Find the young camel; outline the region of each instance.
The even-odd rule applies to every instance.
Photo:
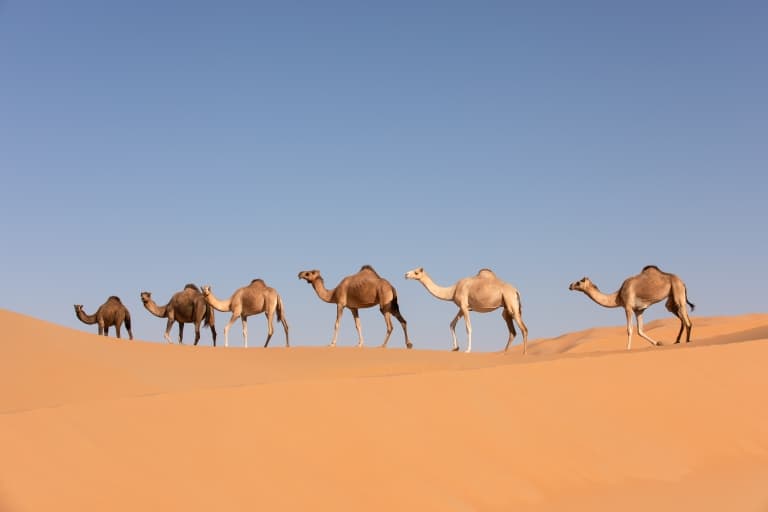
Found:
[[[682,321],[675,343],[679,343],[684,329],[686,330],[686,343],[690,341],[692,323],[688,315],[686,304],[694,311],[695,305],[687,300],[687,288],[680,278],[673,274],[664,272],[654,265],[650,265],[643,268],[640,274],[627,278],[622,284],[619,290],[611,294],[603,294],[589,278],[585,277],[569,285],[569,290],[581,291],[598,304],[608,308],[621,307],[625,310],[627,323],[627,350],[631,350],[631,345],[633,332],[631,318],[633,312],[635,314],[638,334],[654,346],[662,345],[644,333],[642,315],[645,310],[652,305],[666,299],[666,309],[677,316]]]
[[[116,337],[120,338],[120,331],[122,323],[124,322],[129,334],[129,339],[133,340],[133,336],[131,328],[131,321],[130,314],[128,310],[117,296],[110,296],[105,303],[101,305],[93,315],[89,315],[84,312],[83,305],[76,304],[74,307],[77,318],[84,323],[89,325],[98,324],[98,334],[108,336],[109,327],[115,326],[116,332]]]
[[[268,328],[268,334],[264,346],[267,347],[274,332],[273,316],[276,312],[278,320],[283,324],[286,337],[286,347],[289,347],[289,329],[281,297],[275,289],[267,286],[262,279],[254,279],[249,285],[236,290],[228,300],[220,300],[214,296],[209,285],[203,286],[202,292],[206,302],[215,309],[224,312],[232,312],[232,316],[224,329],[225,339],[225,347],[228,347],[228,331],[237,318],[241,318],[244,343],[245,348],[248,348],[247,333],[247,317],[265,312]]]
[[[523,355],[527,353],[527,344],[528,330],[522,319],[522,309],[519,291],[512,285],[501,280],[489,269],[481,269],[477,275],[460,279],[455,285],[448,287],[437,286],[421,266],[406,273],[405,278],[419,281],[432,295],[441,300],[452,301],[459,307],[459,311],[450,324],[450,328],[453,342],[453,351],[459,350],[455,328],[460,318],[464,317],[466,327],[468,344],[466,352],[471,352],[471,340],[472,330],[469,312],[474,311],[482,313],[491,312],[503,306],[502,315],[507,325],[509,332],[508,340],[504,350],[506,352],[516,336],[514,321],[518,324],[523,336]]]
[[[298,277],[310,283],[320,299],[329,303],[336,303],[337,311],[333,337],[330,346],[336,345],[341,316],[345,307],[351,310],[354,320],[358,335],[358,347],[362,347],[364,343],[359,316],[359,309],[372,307],[378,305],[380,310],[384,317],[387,329],[382,348],[386,347],[393,329],[391,315],[395,316],[399,320],[404,332],[406,348],[411,349],[412,345],[407,332],[407,323],[400,312],[395,288],[386,280],[380,277],[370,265],[364,265],[358,273],[345,277],[333,290],[327,290],[319,270],[310,270],[299,272]]]
[[[213,344],[215,348],[217,335],[215,327],[214,309],[207,304],[201,292],[195,284],[187,284],[182,291],[176,292],[165,306],[158,306],[151,297],[151,292],[141,292],[140,296],[145,308],[154,315],[161,318],[168,318],[164,338],[168,343],[172,343],[170,336],[170,332],[174,322],[178,322],[179,334],[178,343],[182,344],[184,323],[193,323],[195,328],[195,338],[194,345],[198,344],[200,337],[200,327],[202,322],[211,329]]]

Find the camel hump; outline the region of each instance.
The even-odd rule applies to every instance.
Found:
[[[371,265],[365,264],[367,265],[363,265],[360,269],[360,272],[367,270],[371,272],[378,277],[379,277],[378,273],[375,270]]]
[[[266,284],[264,280],[260,278],[255,278],[257,279],[253,279],[250,284],[252,286],[256,285],[257,286],[266,286]]]
[[[111,301],[115,301],[121,303],[120,297],[112,295],[114,296],[111,296],[106,300]]]
[[[481,277],[494,277],[496,276],[494,272],[490,269],[486,268],[482,268],[484,269],[479,270],[477,275]]]
[[[190,289],[200,292],[200,290],[197,285],[196,285],[192,283],[189,283],[184,286],[185,291],[186,289]]]
[[[648,265],[644,267],[641,272],[644,272],[651,269],[659,272],[663,272],[658,266],[654,265]]]

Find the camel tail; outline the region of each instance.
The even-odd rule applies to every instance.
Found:
[[[206,303],[206,311],[204,317],[204,326],[210,326],[214,325],[215,317],[215,311],[213,307]]]
[[[695,308],[695,304],[691,303],[687,298],[687,287],[685,287],[686,301],[686,303],[690,306],[691,310],[691,312],[693,312]]]
[[[391,304],[391,312],[397,316],[400,312],[397,297],[398,296],[394,295]]]

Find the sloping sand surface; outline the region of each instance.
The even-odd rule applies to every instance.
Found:
[[[768,510],[768,314],[694,319],[694,343],[654,348],[638,337],[626,352],[624,327],[597,328],[531,343],[526,357],[517,346],[507,354],[390,349],[318,348],[222,349],[107,339],[0,309],[0,511],[165,510],[432,510],[436,511],[511,510]],[[677,335],[678,324],[672,319],[648,323],[649,334],[667,342]]]

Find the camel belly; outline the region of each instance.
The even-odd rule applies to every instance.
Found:
[[[500,307],[501,306],[489,307],[474,307],[470,305],[469,309],[472,311],[480,313],[486,313],[494,311]]]
[[[636,299],[633,303],[632,305],[632,309],[636,311],[643,311],[645,310],[657,301],[652,301]]]

